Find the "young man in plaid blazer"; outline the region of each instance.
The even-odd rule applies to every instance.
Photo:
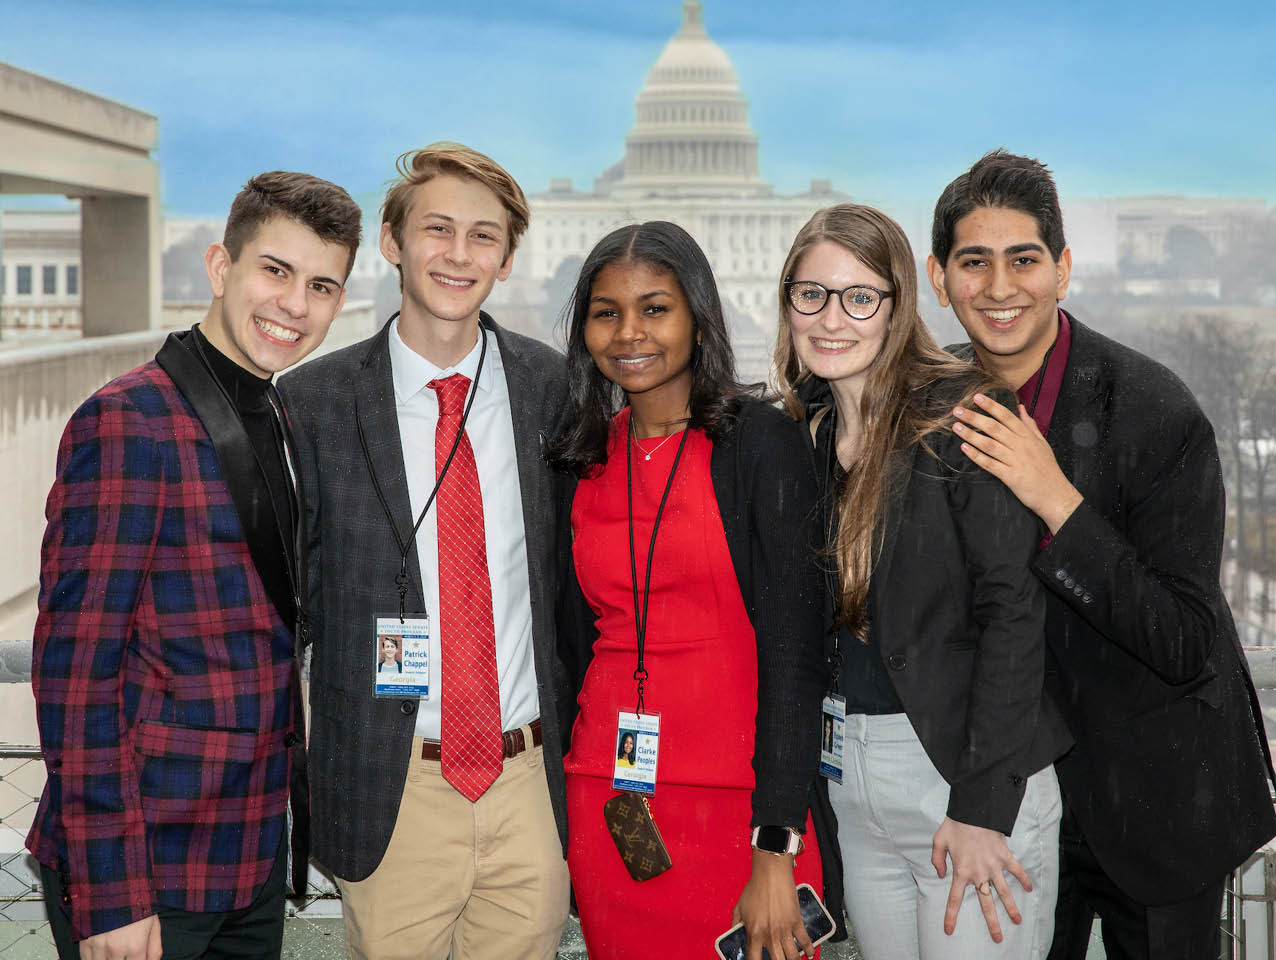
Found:
[[[48,780],[26,845],[41,863],[46,902],[60,957],[105,960],[212,957],[277,958],[281,951],[289,794],[294,816],[294,885],[304,882],[308,815],[296,653],[301,644],[303,583],[298,531],[302,492],[294,480],[290,431],[270,378],[320,345],[340,307],[360,236],[361,211],[342,188],[306,174],[275,172],[253,177],[233,202],[223,241],[210,246],[205,258],[213,299],[202,325],[170,336],[155,358],[97,390],[72,416],[59,446],[56,479],[48,499],[32,674]]]

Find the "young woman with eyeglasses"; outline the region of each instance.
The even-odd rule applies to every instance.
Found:
[[[1043,596],[1028,566],[1040,536],[1035,519],[1001,483],[971,465],[948,428],[952,407],[981,391],[1012,404],[1014,399],[976,368],[940,350],[918,314],[915,262],[906,236],[894,221],[870,207],[845,203],[818,212],[799,232],[783,268],[775,368],[786,411],[804,422],[820,493],[831,677],[826,714],[839,714],[835,698],[845,699],[840,755],[832,759],[842,782],[822,777],[816,822],[822,841],[833,832],[819,828],[836,820],[838,841],[822,844],[830,910],[841,903],[840,879],[852,927],[868,960],[1043,956],[1050,945],[1056,889],[1059,792],[1051,764],[1070,741],[1057,712],[1044,696]]]

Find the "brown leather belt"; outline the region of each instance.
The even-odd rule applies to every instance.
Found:
[[[532,747],[542,745],[542,732],[541,723],[538,717],[529,724],[532,736],[532,743],[527,745],[522,727],[502,733],[503,754],[504,758],[512,758]],[[421,753],[422,759],[437,761],[441,759],[441,743],[435,740],[423,739]]]

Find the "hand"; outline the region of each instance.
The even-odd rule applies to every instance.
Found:
[[[960,407],[953,408],[957,423],[952,428],[963,440],[961,449],[974,463],[1002,481],[1021,502],[1040,517],[1053,536],[1084,499],[1059,468],[1052,450],[1023,405],[1019,404],[1017,417],[1002,404],[982,394],[976,394],[973,401],[984,413]]]
[[[953,876],[944,919],[944,933],[951,936],[954,930],[967,884],[975,886],[992,941],[999,944],[1003,938],[993,895],[994,888],[1012,922],[1018,925],[1023,920],[1003,874],[1008,871],[1017,879],[1026,892],[1031,892],[1033,888],[1030,878],[1009,849],[1004,835],[995,830],[962,823],[946,817],[933,837],[931,862],[941,880],[946,876],[947,858],[952,857]]]
[[[125,926],[86,938],[80,942],[80,960],[162,960],[162,946],[159,917],[153,915]]]
[[[769,951],[772,960],[797,960],[798,956],[814,957],[815,950],[805,929],[798,904],[793,873],[795,858],[791,855],[779,855],[754,849],[751,875],[732,913],[732,923],[743,922],[748,935],[748,960],[760,960],[763,946]]]

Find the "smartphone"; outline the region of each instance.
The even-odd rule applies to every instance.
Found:
[[[805,929],[813,944],[817,946],[829,938],[834,932],[834,923],[830,915],[811,886],[805,883],[796,886],[798,902]],[[741,922],[720,936],[715,944],[718,955],[724,960],[745,960],[747,953],[747,934]],[[770,960],[769,951],[764,947],[761,955],[764,960]]]

